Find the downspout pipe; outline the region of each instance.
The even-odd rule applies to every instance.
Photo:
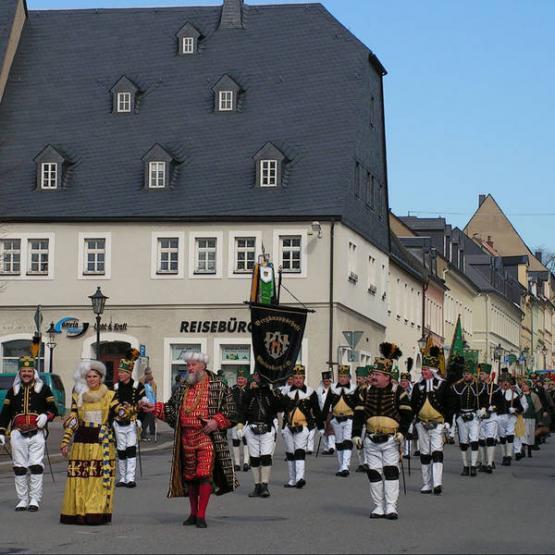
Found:
[[[328,364],[331,366],[333,362],[333,345],[334,323],[334,250],[335,228],[335,220],[332,219],[330,229],[330,248],[329,271],[329,316],[328,359]]]

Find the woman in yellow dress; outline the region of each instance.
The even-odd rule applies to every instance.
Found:
[[[64,421],[65,431],[60,450],[65,458],[70,453],[64,497],[60,520],[64,524],[80,524],[97,525],[111,522],[115,477],[115,449],[111,426],[117,410],[117,402],[114,398],[115,393],[107,388],[103,383],[106,373],[106,367],[100,361],[89,360],[81,362],[74,376],[75,386],[73,391],[71,411]],[[73,436],[73,443],[70,451],[70,443]]]

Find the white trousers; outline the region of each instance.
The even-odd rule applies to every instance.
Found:
[[[252,430],[252,425],[247,425],[244,430],[244,436],[246,440],[250,457],[259,458],[266,455],[272,455],[275,443],[275,432],[273,427],[270,432],[262,434],[255,434]]]
[[[479,440],[485,440],[489,438],[496,439],[498,436],[498,422],[497,415],[493,414],[488,418],[480,420],[479,435]]]
[[[461,415],[456,420],[459,438],[459,442],[463,444],[468,444],[474,442],[478,442],[479,440],[480,422],[475,413],[473,413],[473,419],[470,421],[464,421]]]
[[[310,452],[314,452],[314,446],[315,438],[316,428],[313,428],[313,429],[309,431],[309,434],[307,442],[307,451]]]
[[[497,417],[499,438],[505,438],[508,436],[514,436],[515,426],[517,418],[516,415],[510,414],[502,414]]]
[[[118,453],[118,463],[119,481],[124,483],[135,482],[136,472],[136,464],[137,428],[135,424],[122,425],[115,421],[113,425],[116,438],[116,446]]]
[[[244,464],[249,464],[249,451],[244,433],[245,430],[239,431],[236,425],[231,429],[231,433],[233,452],[234,464],[240,467],[241,463],[241,451],[243,451],[243,458]]]
[[[529,446],[533,446],[535,443],[535,432],[536,420],[533,418],[526,418],[524,419],[526,430],[525,435],[523,439],[524,443]]]
[[[309,431],[307,427],[303,427],[302,431],[294,434],[287,426],[283,430],[283,438],[285,443],[287,460],[288,464],[289,485],[294,485],[300,480],[305,478],[305,456],[308,443]]]
[[[444,424],[437,424],[434,428],[426,429],[422,422],[417,422],[416,427],[418,435],[419,445],[421,456],[421,466],[423,482],[422,491],[429,491],[434,487],[442,486],[443,465],[442,456],[443,456]],[[442,458],[441,460],[433,460],[434,456]],[[429,462],[423,462],[423,460],[429,460]]]
[[[342,422],[338,422],[335,417],[331,419],[331,424],[334,430],[337,459],[338,458],[339,471],[349,470],[352,453],[352,427],[353,421],[352,419],[348,419]]]
[[[43,486],[43,472],[44,466],[43,462],[45,451],[45,436],[44,432],[40,431],[32,437],[23,437],[18,430],[13,430],[10,437],[10,441],[12,452],[12,464],[14,468],[16,493],[19,501],[17,507],[26,507],[30,504],[34,505],[38,507],[42,498]],[[27,476],[27,469],[30,473],[30,477]]]

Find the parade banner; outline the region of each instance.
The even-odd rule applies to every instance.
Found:
[[[260,373],[261,377],[271,383],[282,382],[291,374],[300,350],[305,328],[308,309],[275,305],[265,305],[250,303],[252,336],[252,341],[255,363],[255,369]]]

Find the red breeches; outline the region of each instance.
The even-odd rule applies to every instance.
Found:
[[[214,446],[209,436],[198,430],[185,429],[182,433],[181,441],[183,452],[183,479],[188,482],[211,478],[214,464]]]

